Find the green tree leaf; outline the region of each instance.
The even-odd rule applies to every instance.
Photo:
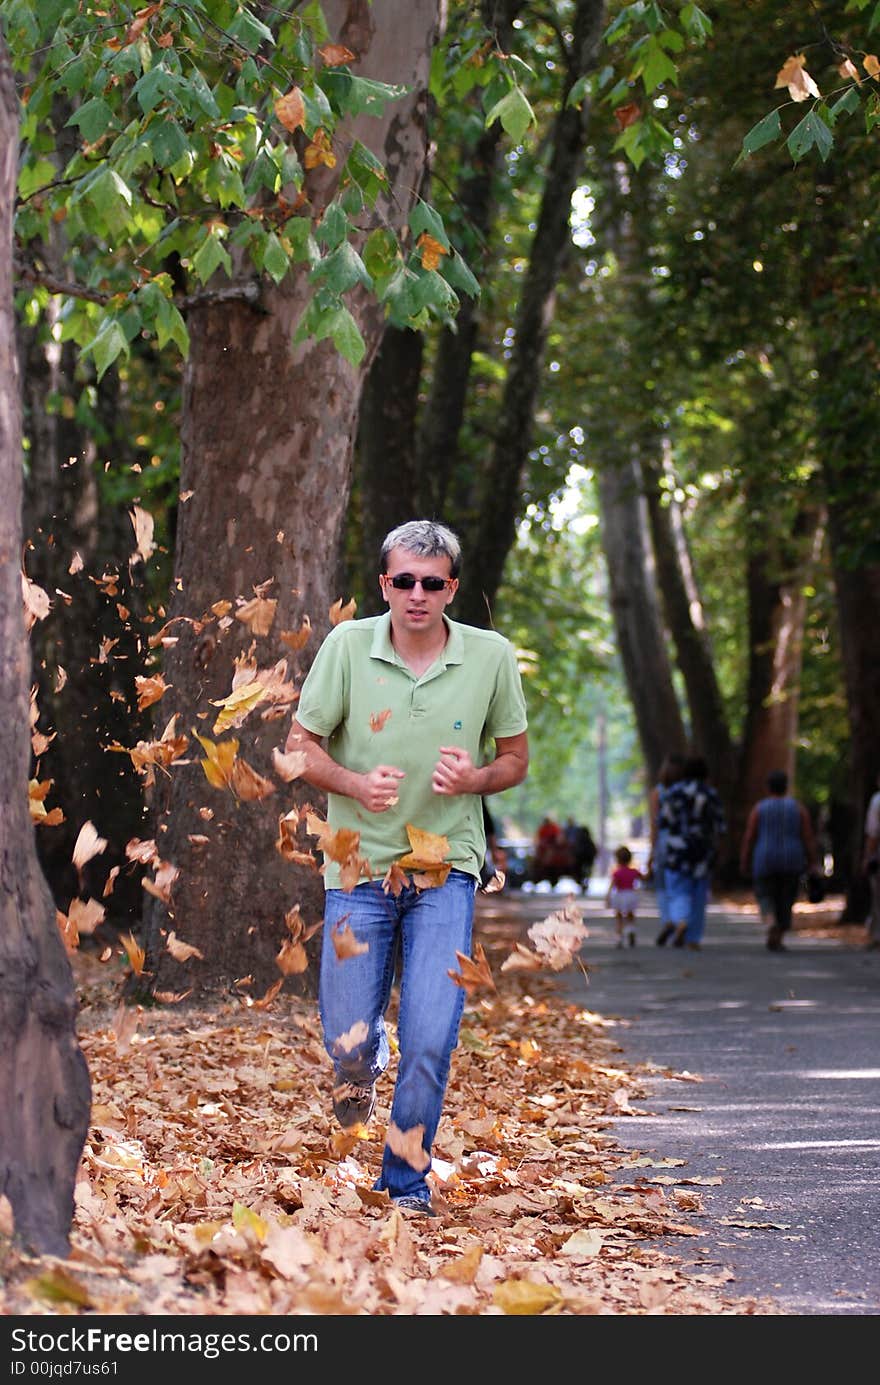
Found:
[[[485,124],[487,129],[495,120],[499,120],[505,130],[515,142],[519,143],[530,126],[535,123],[534,111],[524,94],[519,87],[514,87],[500,100],[495,103],[486,115]]]
[[[792,157],[796,163],[815,146],[824,162],[827,158],[834,144],[834,137],[830,128],[815,111],[810,111],[792,131],[787,140],[787,146]]]

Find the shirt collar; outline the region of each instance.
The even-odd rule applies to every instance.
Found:
[[[375,627],[369,656],[389,663],[404,665],[394,648],[391,638],[391,618],[390,611],[386,611],[378,620]],[[447,642],[438,659],[442,667],[463,662],[464,642],[460,626],[457,622],[452,621],[444,614],[443,618],[447,631]]]

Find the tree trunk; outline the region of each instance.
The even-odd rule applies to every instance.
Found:
[[[880,772],[880,553],[877,536],[880,472],[876,444],[878,414],[876,342],[878,326],[873,284],[878,270],[878,248],[861,233],[873,206],[874,182],[861,178],[850,194],[848,167],[839,160],[817,168],[815,224],[810,241],[813,256],[809,306],[816,350],[818,380],[816,388],[817,448],[827,495],[829,545],[834,576],[851,737],[850,792],[852,819],[843,921],[864,921],[868,905],[866,882],[860,864],[866,807]]]
[[[654,783],[661,763],[667,752],[685,747],[686,735],[673,685],[672,671],[664,639],[655,581],[652,572],[644,504],[634,463],[626,467],[604,467],[597,475],[602,544],[609,575],[610,599],[620,657],[635,716],[648,785]]]
[[[229,737],[214,732],[215,702],[229,694],[237,661],[250,657],[262,670],[287,659],[287,679],[300,680],[329,624],[329,607],[347,594],[339,589],[341,531],[349,495],[352,455],[362,381],[382,334],[383,310],[364,296],[351,305],[368,348],[363,364],[355,369],[327,342],[308,341],[293,350],[289,342],[309,296],[307,272],[300,270],[265,292],[260,312],[238,303],[201,305],[190,317],[191,351],[185,375],[181,488],[173,616],[199,619],[196,627],[181,619],[169,629],[164,673],[174,692],[160,703],[163,721],[175,711],[177,733],[190,736],[190,765],[174,765],[170,777],[157,779],[155,837],[162,859],[178,872],[169,901],[151,894],[147,912],[147,969],[153,990],[200,995],[237,982],[255,998],[281,977],[276,958],[287,935],[285,916],[297,905],[308,927],[319,925],[323,912],[323,885],[315,871],[289,863],[275,849],[279,816],[310,801],[323,813],[322,797],[297,782],[279,786],[271,771],[271,750],[285,741],[292,709],[283,706],[281,719],[264,720],[259,707],[235,733],[241,758],[277,787],[270,797],[248,800],[208,785],[195,732],[215,742]],[[353,132],[382,158],[389,175],[388,193],[375,215],[398,229],[405,225],[426,157],[425,105],[428,68],[439,21],[439,0],[413,0],[407,7],[371,6],[358,2],[324,6],[331,34],[358,54],[357,73],[407,85],[410,94],[379,119],[359,118]],[[233,611],[219,617],[210,610],[218,601],[248,602],[259,594],[278,603],[268,633],[252,633]],[[308,190],[312,213],[317,216],[336,192],[336,174],[325,173],[320,181],[312,176]],[[165,948],[169,929],[202,952],[203,960],[176,961]],[[312,638],[294,653],[280,635],[299,629],[308,614]],[[314,991],[314,969],[293,976],[292,985]],[[316,845],[302,830],[299,850]]]
[[[358,424],[356,510],[349,518],[349,530],[354,529],[357,537],[357,579],[364,599],[359,614],[378,614],[384,607],[377,581],[379,548],[387,531],[423,512],[417,502],[415,442],[423,341],[422,334],[390,325],[386,329],[364,386]]]
[[[816,562],[824,535],[821,512],[811,505],[798,511],[788,555],[780,557],[780,534],[752,548],[747,559],[748,621],[748,685],[739,782],[729,818],[728,836],[734,851],[738,849],[749,811],[767,793],[767,774],[778,768],[788,773],[792,792],[796,793],[796,757],[806,600],[805,589]],[[750,508],[758,514],[760,501]]]
[[[459,597],[459,618],[477,625],[487,625],[514,534],[521,503],[522,477],[531,445],[534,407],[538,393],[546,339],[553,313],[555,289],[570,245],[571,200],[580,169],[586,137],[588,102],[580,109],[567,105],[567,96],[577,79],[594,68],[600,44],[605,12],[604,0],[578,0],[573,20],[570,60],[551,143],[551,154],[538,221],[516,317],[514,339],[492,451],[483,481],[482,497],[472,552],[479,563],[479,581],[469,582]]]
[[[708,635],[702,617],[702,608],[681,515],[674,499],[663,504],[659,480],[664,464],[643,456],[641,468],[652,540],[657,584],[661,594],[665,620],[675,648],[676,662],[684,684],[693,745],[706,759],[712,780],[725,805],[729,804],[735,776],[735,752],[714,667]]]
[[[67,1255],[74,1208],[74,1185],[90,1116],[90,1085],[87,1067],[76,1037],[76,1002],[73,980],[48,888],[39,867],[28,806],[28,691],[30,664],[22,612],[20,571],[22,478],[21,406],[12,292],[12,221],[17,175],[17,102],[7,48],[0,32],[0,383],[0,594],[0,699],[4,708],[0,750],[0,1108],[0,1190],[12,1207],[16,1239],[34,1252]]]

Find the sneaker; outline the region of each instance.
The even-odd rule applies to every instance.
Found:
[[[420,1215],[433,1218],[438,1215],[428,1198],[423,1198],[416,1195],[410,1195],[391,1199],[393,1205],[401,1210],[413,1212]]]
[[[673,925],[669,924],[666,924],[658,935],[655,941],[657,946],[664,946],[674,931]]]
[[[627,930],[626,939],[628,946],[633,947],[636,945],[636,934],[634,929]]]
[[[333,1111],[340,1125],[344,1128],[350,1128],[359,1123],[366,1124],[372,1115],[375,1107],[376,1097],[375,1084],[363,1085],[351,1083],[343,1083],[333,1088]]]
[[[677,948],[684,948],[687,928],[687,924],[679,924],[675,929],[675,935],[673,941],[673,946]]]

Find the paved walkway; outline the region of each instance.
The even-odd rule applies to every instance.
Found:
[[[707,1234],[687,1243],[678,1238],[666,1248],[696,1268],[725,1267],[732,1270],[731,1293],[772,1298],[785,1313],[804,1315],[872,1315],[880,1312],[880,955],[829,937],[790,936],[786,952],[768,953],[758,920],[710,906],[704,947],[699,953],[655,946],[657,923],[652,894],[645,893],[636,947],[616,950],[611,919],[599,898],[578,898],[590,935],[580,955],[591,969],[587,982],[576,967],[559,975],[563,992],[619,1025],[611,1031],[628,1059],[657,1065],[644,1101],[632,1101],[635,1114],[615,1121],[614,1136],[627,1148],[687,1162],[681,1167],[645,1170],[649,1177],[670,1173],[702,1197],[704,1216],[687,1214]],[[562,906],[562,896],[511,891],[506,898],[525,926]]]

